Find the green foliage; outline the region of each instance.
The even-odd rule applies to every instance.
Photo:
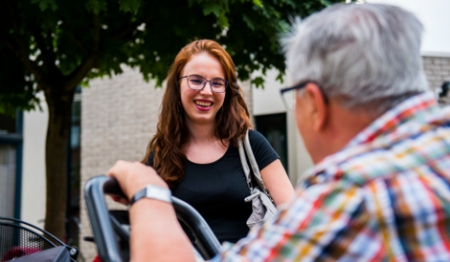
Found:
[[[86,85],[91,79],[103,76],[111,76],[122,72],[121,65],[125,64],[140,69],[144,79],[155,79],[161,84],[174,57],[181,47],[195,39],[205,38],[214,39],[223,44],[234,59],[239,77],[243,80],[248,79],[251,72],[258,70],[265,71],[272,68],[280,70],[279,80],[284,70],[284,60],[280,51],[278,39],[280,34],[287,31],[289,27],[289,20],[298,15],[303,17],[339,0],[198,0],[145,1],[139,0],[91,0],[77,1],[55,0],[41,0],[21,1],[7,0],[5,6],[0,13],[0,53],[3,57],[8,53],[8,59],[1,59],[0,64],[5,70],[0,74],[0,101],[8,100],[7,97],[16,97],[8,102],[22,108],[32,109],[37,100],[35,94],[45,86],[54,86],[59,89],[66,83],[82,82]],[[21,74],[35,80],[37,84],[23,83],[24,79],[5,82],[5,75]],[[259,80],[253,80],[258,87],[264,84]],[[17,65],[9,66],[14,58]],[[4,86],[8,84],[8,92]]]
[[[0,51],[3,62],[0,65],[0,114],[15,115],[17,107],[27,110],[35,109],[39,102],[39,100],[36,95],[36,89],[33,84],[33,76],[28,73],[22,63],[16,58],[12,52],[7,52],[9,51],[5,45],[0,44]]]
[[[141,0],[122,0],[124,1],[120,1],[121,9],[122,11],[127,12],[137,13],[139,11],[140,3],[141,5]]]
[[[87,11],[90,13],[98,14],[99,13],[102,11],[107,11],[107,5],[106,1],[98,0],[88,0],[85,5]],[[125,9],[124,7],[123,9]]]
[[[251,83],[257,87],[261,87],[264,88],[264,79],[260,76],[256,77],[251,80]]]
[[[31,0],[31,3],[36,4],[38,4],[41,11],[45,11],[48,7],[49,8],[53,11],[55,11],[57,8],[56,2],[53,0]]]

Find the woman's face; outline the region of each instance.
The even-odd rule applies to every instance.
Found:
[[[180,86],[181,101],[186,115],[187,124],[211,124],[215,122],[215,116],[222,106],[225,98],[225,93],[216,93],[212,91],[210,82],[207,82],[203,89],[199,90],[194,90],[189,87],[187,77],[181,79]],[[205,52],[198,54],[192,56],[188,63],[184,67],[181,77],[193,75],[200,76],[208,80],[217,79],[225,79],[224,71],[218,59]],[[192,77],[191,76],[191,83],[196,83],[192,82]]]

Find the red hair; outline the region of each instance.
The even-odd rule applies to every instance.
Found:
[[[247,129],[251,127],[248,108],[243,97],[243,92],[237,81],[237,77],[234,63],[229,55],[221,45],[212,40],[197,40],[182,48],[176,57],[168,73],[166,89],[163,98],[156,133],[149,143],[147,149],[146,154],[142,162],[147,163],[149,156],[153,153],[153,166],[162,178],[172,187],[184,178],[184,164],[186,157],[181,150],[182,145],[187,141],[189,135],[189,131],[185,123],[184,110],[181,103],[180,88],[180,83],[179,79],[185,66],[194,55],[201,53],[207,53],[218,59],[225,74],[228,85],[222,109],[217,112],[216,119],[215,136],[223,141],[229,141],[231,146],[237,146],[238,139],[244,135]]]

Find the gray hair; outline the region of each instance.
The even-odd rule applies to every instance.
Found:
[[[423,68],[420,53],[421,38],[423,27],[419,20],[411,13],[398,7],[380,4],[338,4],[329,7],[316,14],[311,15],[302,22],[298,21],[292,28],[292,32],[282,39],[287,61],[287,68],[295,82],[308,81],[314,81],[319,85],[326,96],[330,98],[339,98],[342,106],[354,109],[363,109],[369,112],[379,114],[391,108],[408,97],[428,90],[428,86]]]

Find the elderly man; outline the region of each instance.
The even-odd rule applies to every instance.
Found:
[[[212,261],[333,261],[337,260],[348,261],[450,261],[450,108],[438,108],[436,96],[429,90],[421,62],[420,49],[422,26],[414,15],[398,7],[375,4],[333,5],[298,23],[290,35],[283,39],[287,61],[287,67],[297,85],[282,90],[282,94],[293,95],[287,103],[293,106],[299,131],[315,164],[308,172],[307,179],[298,185],[297,195],[276,217],[259,228],[253,228],[248,236],[234,245],[224,244],[221,254]],[[183,261],[194,258],[190,244],[177,223],[173,208],[169,203],[156,199],[144,199],[136,202],[130,209],[132,228],[132,257],[135,261],[158,258],[169,261]],[[118,162],[108,173],[116,178],[129,198],[148,184],[168,188],[153,170],[138,163]]]

